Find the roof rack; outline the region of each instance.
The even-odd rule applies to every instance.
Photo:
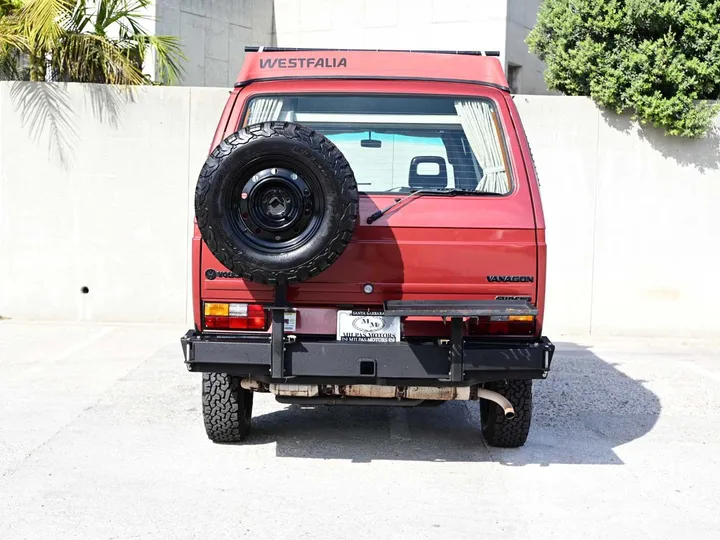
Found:
[[[408,52],[421,53],[444,54],[500,57],[500,51],[463,51],[441,50],[428,50],[410,49],[406,50],[394,49],[366,49],[344,48],[303,48],[281,47],[246,46],[244,52],[308,52],[315,51],[338,52],[356,51],[361,52]]]

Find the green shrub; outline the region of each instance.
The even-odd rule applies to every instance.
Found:
[[[632,111],[634,119],[665,129],[668,134],[689,137],[698,137],[707,132],[719,107],[707,100],[717,100],[720,95],[720,0],[545,0],[539,11],[537,24],[528,37],[527,42],[531,50],[547,63],[545,78],[548,87],[569,95],[590,95],[598,104],[620,113]]]

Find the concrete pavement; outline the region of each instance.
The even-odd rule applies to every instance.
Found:
[[[720,356],[714,343],[652,340],[554,338],[559,346],[550,379],[537,383],[533,429],[526,447],[514,450],[489,449],[480,438],[477,403],[454,403],[431,409],[335,408],[306,409],[281,405],[265,394],[255,397],[254,436],[243,446],[214,445],[205,438],[200,411],[200,376],[184,370],[179,342],[184,326],[49,324],[0,321],[0,539],[113,539],[304,538],[361,539],[593,538],[719,539],[718,490],[720,486]]]

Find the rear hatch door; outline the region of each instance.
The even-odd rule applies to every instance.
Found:
[[[288,295],[295,306],[380,306],[384,300],[493,299],[518,296],[536,300],[538,259],[535,220],[532,200],[520,148],[503,93],[495,89],[448,84],[448,90],[477,94],[458,97],[441,96],[378,94],[340,95],[318,91],[308,94],[247,95],[239,122],[252,115],[254,121],[286,119],[314,127],[331,139],[346,156],[355,173],[360,194],[360,220],[352,241],[340,258],[327,270],[307,282],[291,286]],[[200,283],[201,297],[206,300],[273,302],[273,288],[234,277],[202,245]],[[429,194],[410,198],[370,224],[366,218],[419,189],[453,189],[469,189],[473,194],[450,197]]]

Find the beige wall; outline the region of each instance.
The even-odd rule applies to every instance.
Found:
[[[55,85],[1,82],[0,87],[0,315],[23,319],[179,322],[186,319],[187,300],[190,195],[228,93],[226,89],[160,87],[137,89],[131,99],[102,85]],[[89,294],[81,294],[81,287],[89,287]]]
[[[275,0],[276,42],[278,46],[295,47],[378,48],[395,49],[486,50],[501,51],[501,64],[506,67],[510,63],[521,66],[518,86],[520,93],[548,94],[543,77],[544,64],[528,51],[525,41],[528,33],[535,23],[540,0]]]
[[[268,46],[273,44],[273,0],[155,0],[155,33],[176,36],[181,40],[187,61],[183,63],[185,75],[181,84],[185,86],[231,86],[235,82],[245,55],[244,46]]]
[[[486,0],[275,0],[276,45],[283,47],[309,47],[468,50],[505,50],[505,23],[507,7],[505,2]]]
[[[52,85],[4,82],[0,84],[0,315],[21,319],[189,322],[189,243],[194,185],[228,92],[223,88],[142,88],[130,99],[106,87],[91,85]],[[716,135],[696,142],[667,138],[653,128],[640,130],[625,118],[601,113],[588,98],[515,96],[528,133],[541,181],[549,247],[547,333],[552,336],[568,333],[703,336],[720,335],[713,307],[720,303],[720,289],[715,284],[719,263],[716,214],[720,208],[720,138]],[[79,292],[84,285],[90,289],[89,295]]]
[[[503,67],[510,63],[521,66],[518,88],[520,93],[547,94],[542,74],[544,66],[538,58],[528,52],[525,38],[535,23],[537,11],[542,0],[211,0],[156,0],[148,9],[152,17],[146,22],[150,33],[172,35],[180,38],[187,61],[183,63],[186,73],[180,84],[187,86],[232,86],[242,64],[245,46],[277,45],[284,47],[420,49],[465,50],[499,50]],[[147,65],[147,72],[154,73],[154,66]]]
[[[507,28],[505,49],[507,63],[521,66],[518,87],[518,93],[527,94],[545,94],[549,93],[545,84],[543,74],[545,67],[544,63],[536,56],[529,51],[525,41],[530,31],[535,25],[539,8],[543,0],[507,0]]]
[[[707,138],[695,141],[668,137],[655,128],[640,129],[627,118],[598,110],[589,99],[578,97],[520,96],[514,97],[528,133],[540,177],[549,248],[547,316],[549,327],[560,332],[604,334],[700,336],[720,335],[720,326],[713,311],[720,299],[717,276],[720,265],[719,235],[717,228],[720,205],[720,116],[716,121],[717,131]]]

